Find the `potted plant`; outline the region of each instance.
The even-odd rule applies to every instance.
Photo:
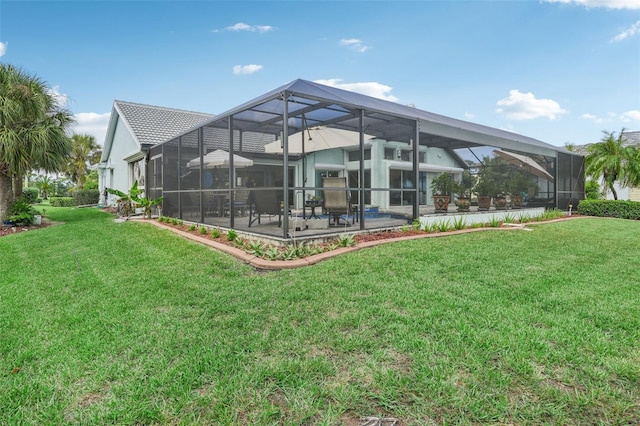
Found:
[[[456,204],[459,212],[469,212],[471,203],[471,190],[474,185],[474,179],[469,170],[464,170],[461,176],[461,180],[456,184],[456,188],[455,192],[457,196]]]
[[[504,190],[502,189],[497,189],[497,190],[493,197],[494,206],[496,210],[506,210],[507,206],[507,198]]]
[[[518,209],[522,207],[523,193],[526,193],[530,185],[530,180],[526,173],[518,169],[514,169],[511,175],[508,183],[511,200],[511,207]]]
[[[491,204],[492,196],[494,192],[494,184],[491,175],[485,170],[480,172],[478,181],[474,187],[474,191],[477,195],[478,199],[478,211],[484,211],[489,210]]]
[[[450,194],[456,190],[456,183],[450,173],[443,172],[434,178],[431,184],[431,190],[432,190],[435,208],[435,212],[447,212],[450,199]]]

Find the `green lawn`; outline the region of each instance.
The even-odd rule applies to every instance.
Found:
[[[534,231],[486,232],[389,244],[352,253],[299,270],[260,273],[228,256],[184,240],[171,233],[143,223],[113,223],[113,217],[96,209],[47,209],[48,217],[66,224],[0,238],[0,425],[27,424],[356,424],[361,415],[399,417],[404,424],[640,424],[640,221],[585,219],[529,226]]]

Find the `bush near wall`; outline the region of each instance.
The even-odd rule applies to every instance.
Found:
[[[56,207],[72,207],[76,205],[74,199],[71,197],[49,197],[49,202],[51,206]]]
[[[85,205],[89,205],[98,204],[100,195],[98,189],[90,189],[88,190],[82,190],[74,191],[72,195],[76,205],[80,206]]]
[[[583,215],[605,217],[611,217],[629,219],[640,219],[640,202],[617,200],[581,200],[578,205],[577,212]]]

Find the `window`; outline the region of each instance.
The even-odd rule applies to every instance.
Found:
[[[390,188],[409,190],[415,188],[415,184],[412,171],[404,171],[391,169],[389,172],[389,184]],[[390,197],[389,202],[390,206],[413,205],[414,192],[404,191],[390,191],[389,195]]]
[[[354,151],[349,151],[348,156],[348,161],[352,162],[355,161],[359,161],[360,159],[360,152],[361,151],[358,150]],[[368,148],[364,150],[364,160],[370,160],[371,158],[371,150],[372,149]]]
[[[359,170],[353,170],[348,172],[349,188],[358,188],[359,176]],[[364,188],[371,188],[371,169],[364,169]],[[358,192],[357,190],[351,190],[351,203],[359,203]],[[365,204],[371,204],[371,192],[367,190],[364,194],[365,198]]]
[[[396,149],[387,147],[387,148],[384,149],[384,159],[387,160],[391,160],[395,159],[394,154],[395,156],[395,150]]]

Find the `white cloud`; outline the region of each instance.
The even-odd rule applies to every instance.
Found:
[[[343,39],[338,43],[342,46],[346,46],[357,51],[362,53],[366,51],[369,47],[362,44],[362,40],[358,39]]]
[[[620,121],[626,123],[637,121],[640,122],[640,110],[632,110],[619,114],[610,112],[604,117],[600,117],[596,115],[589,113],[585,113],[580,116],[580,118],[591,121],[598,124],[605,123],[611,123],[616,121]]]
[[[271,26],[267,25],[251,25],[244,23],[240,22],[230,26],[226,27],[223,31],[244,31],[264,33],[274,30],[275,28]],[[213,32],[221,32],[221,30],[213,30]]]
[[[103,145],[110,117],[110,113],[97,113],[90,112],[86,113],[79,113],[74,116],[76,122],[73,128],[74,133],[79,134],[88,134],[94,136],[99,144]]]
[[[623,122],[624,121],[639,121],[640,123],[640,110],[632,110],[624,113],[620,116]]]
[[[505,114],[509,119],[520,120],[529,120],[544,117],[554,120],[567,112],[557,102],[550,99],[536,99],[533,93],[522,93],[518,90],[510,90],[508,97],[497,101],[499,108],[495,111]]]
[[[395,102],[399,99],[390,94],[392,87],[375,82],[347,83],[341,83],[342,79],[330,79],[326,80],[315,80],[315,82],[321,84],[346,90],[359,93],[377,98]]]
[[[262,65],[250,64],[248,65],[237,65],[233,67],[233,74],[238,75],[247,75],[255,73],[261,70],[263,67]]]
[[[53,86],[52,88],[48,89],[49,94],[53,96],[58,106],[62,108],[66,108],[67,107],[69,103],[69,99],[67,95],[65,94],[60,93],[59,88],[59,86]]]
[[[7,48],[8,44],[7,42],[0,42],[0,57],[4,56],[6,53]]]
[[[634,36],[636,34],[640,33],[640,19],[628,28],[611,39],[610,42],[618,42],[630,37]]]
[[[640,2],[637,0],[543,0],[549,3],[576,4],[574,5],[583,6],[587,8],[596,8],[619,9],[640,9]]]
[[[475,114],[467,112],[464,113],[465,118],[469,119],[473,119],[475,118]]]
[[[599,124],[600,123],[602,123],[606,120],[593,114],[587,113],[585,113],[581,115],[580,118],[587,120],[592,121]]]

